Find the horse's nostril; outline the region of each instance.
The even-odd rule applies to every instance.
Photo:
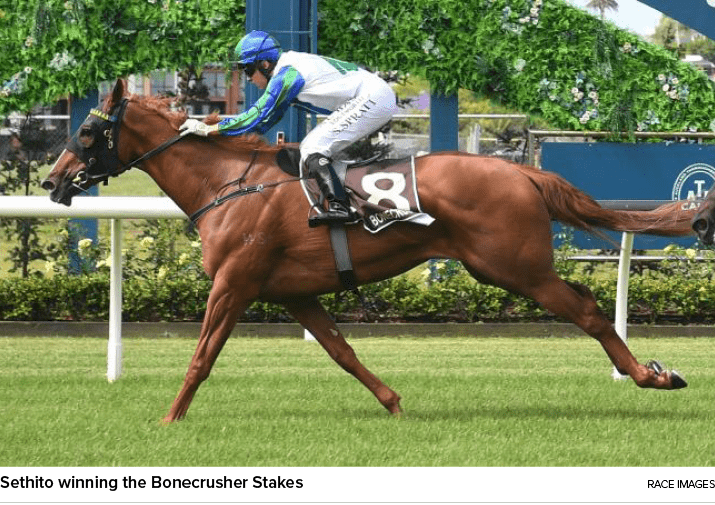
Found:
[[[48,180],[44,180],[43,182],[42,180],[41,186],[44,190],[48,191],[52,191],[55,190],[56,186],[52,181]]]

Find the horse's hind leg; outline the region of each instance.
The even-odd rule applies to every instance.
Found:
[[[398,414],[402,411],[399,404],[400,396],[384,384],[374,375],[366,369],[358,359],[353,349],[345,340],[333,321],[316,298],[311,297],[292,301],[284,304],[287,310],[299,321],[302,326],[312,333],[315,338],[327,352],[331,358],[335,361],[345,370],[351,374],[370,390],[387,410],[394,414]]]
[[[658,373],[651,367],[639,364],[627,346],[615,331],[611,323],[600,310],[592,293],[586,286],[574,283],[567,283],[553,274],[549,281],[541,284],[529,294],[545,308],[558,315],[568,318],[600,343],[616,368],[620,373],[630,375],[636,384],[641,387],[664,389],[677,389],[686,385],[677,374],[667,373]]]

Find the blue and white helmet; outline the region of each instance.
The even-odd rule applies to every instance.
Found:
[[[282,53],[281,45],[276,39],[266,32],[254,30],[244,36],[237,45],[234,51],[235,63],[241,66],[247,66],[262,60],[276,62]]]

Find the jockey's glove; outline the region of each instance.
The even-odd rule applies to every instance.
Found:
[[[218,131],[218,124],[208,125],[204,122],[193,119],[188,119],[179,127],[180,135],[184,136],[188,134],[193,134],[201,136],[208,136],[209,133]]]

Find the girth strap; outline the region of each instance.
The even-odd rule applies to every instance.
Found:
[[[353,292],[357,292],[358,284],[354,273],[347,238],[346,229],[343,223],[334,223],[329,225],[331,243],[334,254],[338,276],[343,287],[348,290]]]

